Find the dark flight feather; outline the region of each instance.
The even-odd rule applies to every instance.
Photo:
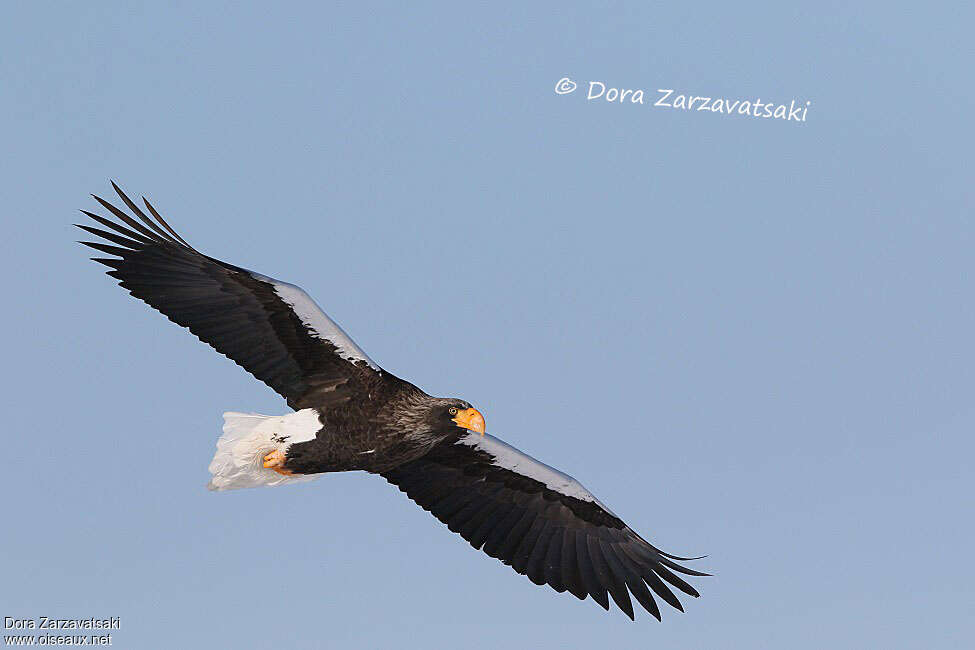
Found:
[[[457,439],[442,441],[424,456],[381,474],[408,496],[478,548],[540,585],[547,584],[558,592],[569,591],[582,600],[588,596],[608,610],[608,595],[629,618],[635,617],[630,594],[656,619],[661,616],[653,594],[683,612],[683,606],[666,584],[669,583],[694,597],[698,593],[666,567],[677,563],[635,533],[572,478],[554,470],[490,436],[469,433]]]
[[[323,312],[320,316],[324,331],[315,330],[281,295],[286,289],[308,303],[301,306],[311,311],[315,304],[295,287],[199,253],[182,239],[146,200],[149,217],[113,181],[112,186],[136,219],[97,195],[93,198],[121,223],[87,211],[81,211],[110,231],[78,223],[78,227],[109,242],[80,242],[113,258],[92,258],[113,269],[107,273],[120,281],[120,285],[246,369],[285,398],[292,407],[298,409],[322,396],[322,391],[330,392],[334,399],[342,399],[341,385],[363,379],[363,375],[380,372]]]

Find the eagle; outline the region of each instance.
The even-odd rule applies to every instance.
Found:
[[[99,225],[75,224],[100,240],[79,242],[109,256],[91,258],[107,267],[120,286],[229,358],[283,397],[294,413],[276,416],[228,412],[210,469],[212,490],[281,485],[310,480],[325,473],[358,470],[381,476],[471,544],[534,582],[583,600],[589,597],[608,611],[610,598],[631,620],[635,617],[630,595],[658,621],[662,617],[654,596],[683,612],[675,590],[696,598],[700,593],[681,576],[709,576],[679,563],[698,559],[667,554],[639,535],[578,481],[486,433],[485,417],[465,399],[435,397],[380,367],[298,286],[218,260],[200,252],[181,237],[143,196],[141,208],[112,181],[111,185],[128,212],[97,196],[91,195],[113,219],[85,210],[80,211]]]

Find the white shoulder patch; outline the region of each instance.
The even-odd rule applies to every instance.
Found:
[[[572,477],[531,457],[494,436],[470,432],[455,443],[476,448],[492,456],[494,465],[538,481],[550,489],[564,495],[599,505],[606,512],[615,516],[613,512],[598,500],[580,483]]]
[[[276,294],[288,305],[309,330],[311,334],[331,343],[337,348],[338,354],[350,361],[364,361],[375,370],[381,370],[365,353],[314,301],[307,293],[298,286],[253,272],[249,272],[252,276],[273,286]]]
[[[272,416],[231,412],[224,413],[223,435],[218,439],[216,452],[209,466],[212,477],[208,485],[209,490],[227,490],[252,487],[281,485],[311,480],[320,475],[305,475],[285,476],[263,466],[264,456],[276,450],[286,453],[291,444],[312,440],[322,427],[315,409],[308,408],[282,416]]]

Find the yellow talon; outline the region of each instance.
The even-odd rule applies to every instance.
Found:
[[[262,467],[272,469],[280,474],[287,476],[291,475],[293,473],[282,468],[286,460],[286,456],[281,450],[275,450],[264,456]]]

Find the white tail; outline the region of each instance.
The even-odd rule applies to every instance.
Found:
[[[263,458],[275,449],[286,453],[291,444],[313,439],[322,426],[315,409],[304,409],[281,417],[231,412],[224,413],[223,435],[218,439],[216,452],[208,470],[213,475],[208,485],[209,490],[227,490],[252,487],[281,485],[311,480],[320,475],[305,475],[285,476],[263,466]]]

